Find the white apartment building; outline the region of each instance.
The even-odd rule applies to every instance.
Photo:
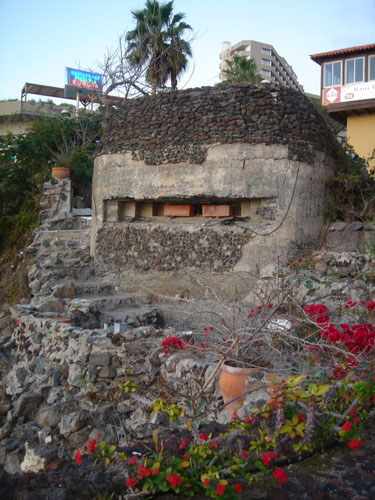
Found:
[[[222,47],[222,51],[220,54],[220,80],[225,80],[225,76],[223,70],[227,68],[226,60],[232,59],[235,54],[253,59],[257,65],[258,71],[263,79],[275,83],[303,92],[303,87],[299,83],[296,75],[292,68],[283,57],[279,55],[272,45],[252,40],[243,40],[232,46],[230,42],[223,42]]]

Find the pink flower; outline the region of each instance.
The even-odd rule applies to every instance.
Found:
[[[278,480],[281,484],[284,484],[287,480],[287,475],[283,469],[279,467],[278,466],[272,474],[274,478]]]
[[[362,444],[362,440],[360,439],[355,439],[349,442],[348,443],[349,448],[353,451],[356,451]]]

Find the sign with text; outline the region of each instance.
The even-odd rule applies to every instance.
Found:
[[[102,85],[102,76],[104,75],[66,67],[66,85],[75,87],[86,90],[90,90],[94,93],[100,90]]]
[[[348,84],[341,86],[332,87],[324,89],[322,95],[322,103],[325,105],[329,105],[335,103],[340,103],[356,101],[368,99],[375,99],[375,80],[370,82],[361,82]]]

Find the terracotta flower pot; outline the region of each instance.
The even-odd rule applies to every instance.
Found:
[[[66,167],[53,167],[52,170],[52,175],[54,178],[61,179],[65,179],[70,177],[70,169]]]
[[[224,362],[221,368],[221,374],[219,380],[219,386],[223,396],[224,403],[227,403],[245,392],[248,386],[249,379],[250,381],[258,371],[257,369],[247,368],[239,368],[230,366]],[[242,407],[245,400],[245,395],[229,404],[225,408],[231,415],[236,412]]]

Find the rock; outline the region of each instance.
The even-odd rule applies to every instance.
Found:
[[[92,365],[99,366],[109,366],[111,362],[111,353],[107,352],[92,352],[89,358],[89,359],[88,363]]]
[[[71,281],[70,283],[61,285],[58,285],[53,289],[52,296],[55,297],[63,299],[73,299],[75,296],[75,287],[74,285]]]
[[[351,231],[359,231],[363,230],[364,226],[365,225],[361,222],[357,221],[350,224],[349,229]]]
[[[24,472],[28,473],[32,472],[37,473],[45,469],[47,465],[57,458],[58,454],[56,449],[52,447],[37,445],[32,445],[27,442],[26,441],[25,446],[26,452],[23,460],[20,465],[20,469]]]
[[[338,231],[342,231],[347,227],[347,223],[345,222],[335,222],[330,228],[330,232],[331,230]]]
[[[67,438],[73,433],[76,432],[84,427],[87,421],[87,417],[81,412],[71,412],[73,413],[63,415],[60,422],[59,426],[59,430],[62,435]]]
[[[35,418],[35,422],[42,427],[56,427],[59,423],[61,418],[59,412],[53,407],[46,405],[42,405],[38,410]]]
[[[39,311],[50,311],[58,313],[62,313],[66,310],[65,309],[64,305],[56,298],[49,298],[42,300],[42,301],[38,308]]]
[[[13,409],[13,416],[16,418],[20,416],[25,416],[29,419],[39,406],[42,400],[41,394],[37,393],[27,393],[21,395],[14,404]]]
[[[13,475],[19,475],[21,472],[20,464],[21,464],[20,456],[18,451],[16,451],[6,455],[4,466],[4,470],[10,474]]]

